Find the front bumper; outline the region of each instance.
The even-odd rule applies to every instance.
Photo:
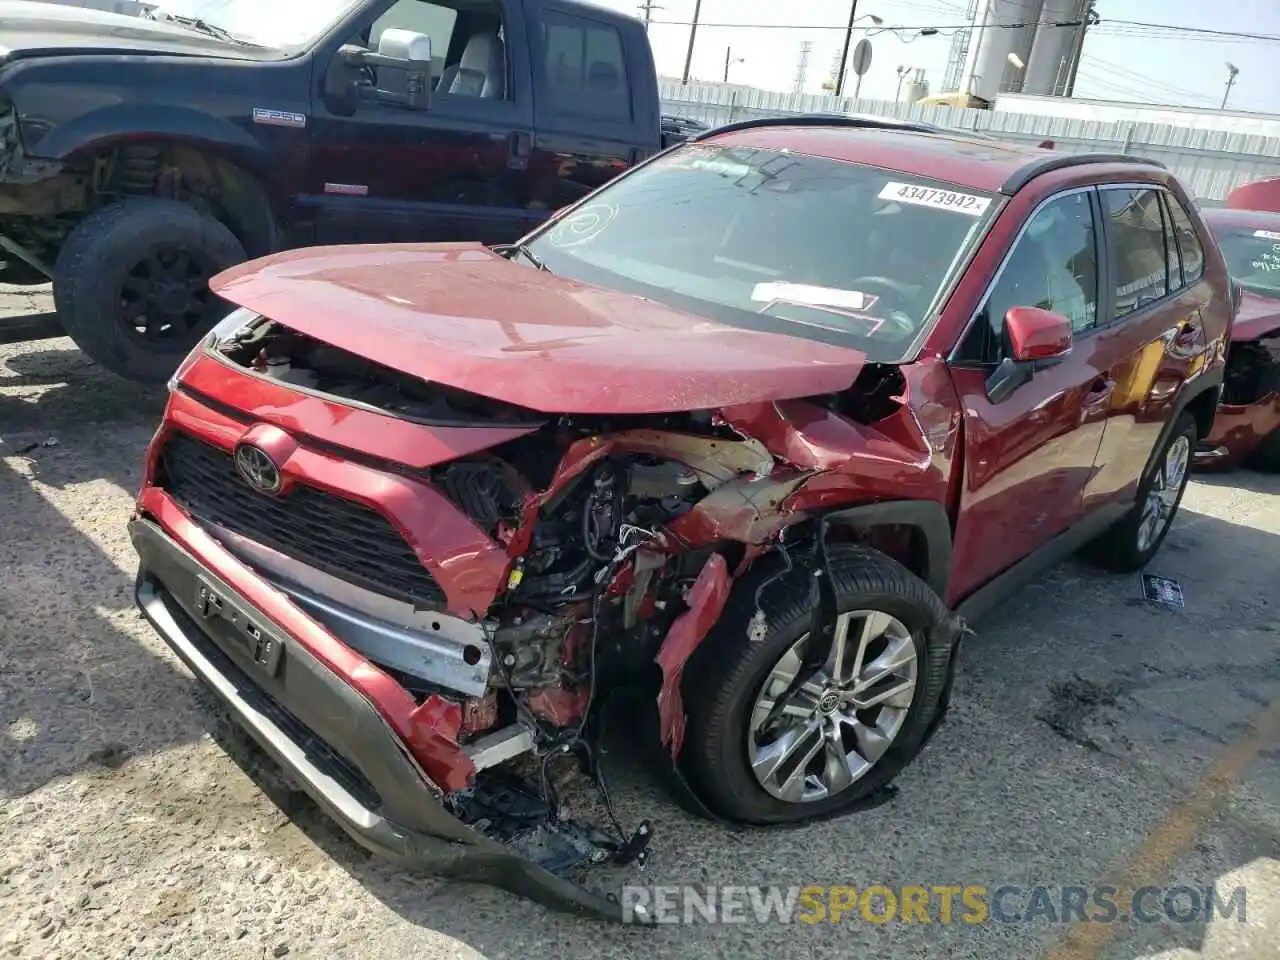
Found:
[[[141,561],[135,594],[141,612],[184,663],[217,694],[243,727],[353,839],[367,849],[408,869],[456,880],[487,883],[555,909],[624,921],[621,904],[547,871],[495,841],[470,829],[446,810],[437,791],[376,708],[252,602],[231,587],[211,563],[204,563],[153,520],[143,517],[130,522],[130,534]]]

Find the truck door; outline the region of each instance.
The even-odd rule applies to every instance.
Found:
[[[613,18],[603,9],[597,18],[585,5],[567,6],[549,0],[527,8],[539,10],[530,29],[535,97],[535,133],[532,165],[535,204],[551,211],[576,201],[656,150],[660,142],[657,90],[651,51],[640,24]]]
[[[400,0],[371,6],[355,23],[347,40],[376,49],[379,37],[389,27],[426,33],[432,41],[433,91],[428,109],[411,109],[363,97],[352,115],[332,111],[324,95],[324,79],[337,45],[316,62],[318,92],[311,122],[312,169],[302,206],[313,206],[314,240],[318,243],[476,241],[499,243],[518,239],[538,217],[529,212],[529,160],[532,144],[532,113],[526,29],[519,0]]]

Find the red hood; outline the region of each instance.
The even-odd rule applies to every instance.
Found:
[[[1232,330],[1232,341],[1241,342],[1254,339],[1280,327],[1280,300],[1244,289],[1242,293],[1239,309]]]
[[[542,412],[624,414],[675,412],[803,397],[846,389],[867,359],[861,352],[799,338],[737,329],[645,299],[573,281],[506,260],[478,244],[325,246],[289,251],[228,269],[211,280],[212,289],[224,298],[317,339],[411,375]]]

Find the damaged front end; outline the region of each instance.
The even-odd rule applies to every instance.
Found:
[[[381,855],[444,877],[487,882],[551,906],[623,920],[618,899],[606,892],[614,869],[644,863],[652,831],[648,821],[620,824],[600,764],[600,718],[615,692],[630,688],[656,689],[657,740],[674,768],[685,738],[685,666],[719,619],[734,586],[754,565],[772,563],[784,540],[823,555],[827,512],[852,503],[917,495],[942,501],[952,419],[923,424],[903,398],[924,368],[869,367],[845,395],[667,414],[548,415],[411,377],[277,323],[241,317],[241,327],[191,357],[174,381],[164,424],[153,441],[131,536],[142,559],[137,598],[146,616],[187,664],[213,687],[256,738],[351,835]],[[844,525],[843,533],[910,561],[914,544],[891,525],[871,532]],[[819,590],[814,630],[830,630],[829,598]],[[959,623],[945,640],[953,651]]]
[[[1257,336],[1236,336],[1228,348],[1223,388],[1212,430],[1198,445],[1194,463],[1199,469],[1228,469],[1257,460],[1260,464],[1275,469],[1280,468],[1280,325]]]

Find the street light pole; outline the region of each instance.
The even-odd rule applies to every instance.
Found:
[[[690,32],[686,57],[682,79],[682,84],[688,84],[690,76],[691,64],[698,25],[702,0],[696,0]]]
[[[1220,109],[1225,109],[1229,95],[1239,73],[1239,69],[1231,63],[1227,63],[1228,77]]]

